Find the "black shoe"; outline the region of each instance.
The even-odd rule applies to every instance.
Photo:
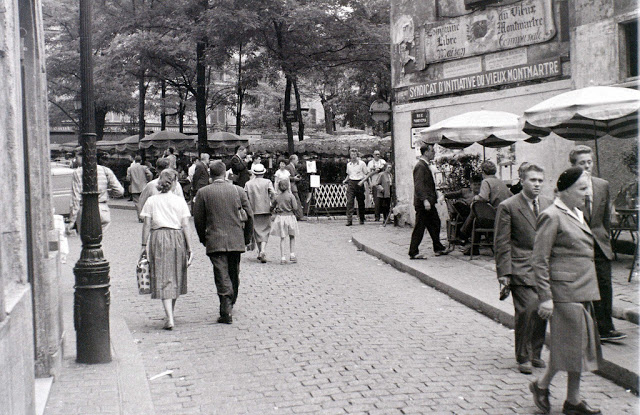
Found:
[[[228,315],[226,316],[220,316],[217,320],[218,323],[228,324],[232,324],[233,320],[232,321],[232,316]]]
[[[531,360],[532,366],[536,368],[546,368],[546,364],[543,359],[537,358],[535,358]]]
[[[441,256],[448,255],[449,251],[444,248],[443,249],[435,250],[434,252],[436,257],[437,256]]]
[[[359,225],[364,225],[365,223],[364,219],[363,221],[362,219],[359,223],[361,224]]]
[[[592,408],[583,400],[577,405],[572,404],[567,401],[564,402],[562,413],[568,415],[597,415],[602,413],[600,409],[596,409]]]
[[[627,337],[627,335],[623,333],[616,330],[612,330],[608,332],[608,333],[600,335],[600,340],[603,341],[616,341],[621,340]]]
[[[344,226],[351,226],[354,225],[350,222],[346,222],[348,223]]]
[[[549,389],[543,389],[538,387],[538,382],[537,380],[530,383],[529,386],[530,391],[533,393],[533,400],[535,404],[539,409],[545,413],[549,413],[551,408],[549,400]]]
[[[526,375],[534,373],[533,372],[532,366],[531,362],[525,362],[523,363],[519,363],[518,366],[518,370],[521,372],[519,373],[528,374]]]

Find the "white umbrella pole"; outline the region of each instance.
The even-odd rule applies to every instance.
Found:
[[[595,121],[593,122],[594,138],[595,152],[596,160],[596,164],[597,176],[600,177],[599,159],[598,148],[598,140],[596,128],[596,123]]]

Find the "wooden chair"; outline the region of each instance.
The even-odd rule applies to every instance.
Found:
[[[493,244],[494,226],[496,214],[496,210],[490,203],[483,201],[477,201],[472,204],[471,208],[474,215],[471,238],[471,245],[470,260],[473,260],[474,247],[486,246],[490,247],[493,254]],[[483,234],[485,237],[485,242],[482,241]]]
[[[445,199],[445,201],[449,215],[446,223],[447,231],[448,250],[451,251],[454,249],[458,241],[458,237],[457,236],[459,228],[461,227],[465,220],[456,208],[453,201],[449,199]]]

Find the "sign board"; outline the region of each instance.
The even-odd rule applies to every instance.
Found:
[[[314,160],[310,160],[312,161],[306,161],[306,173],[316,173],[317,171],[316,165],[316,161]]]
[[[292,110],[287,110],[283,112],[283,118],[284,122],[296,122],[298,121],[297,112],[298,111]]]
[[[378,99],[372,103],[369,110],[371,114],[373,120],[377,122],[386,122],[390,120],[390,112],[391,108],[389,104],[385,101],[381,99]]]
[[[417,111],[412,111],[411,116],[411,124],[412,128],[425,127],[430,127],[430,119],[429,110],[419,110]]]
[[[424,55],[426,64],[458,59],[545,42],[553,38],[556,32],[553,16],[553,9],[552,0],[525,0],[501,7],[491,7],[465,15],[425,25],[424,40]]]
[[[313,175],[313,174],[309,176],[310,178],[310,187],[313,188],[319,188],[320,186],[320,175]]]
[[[426,127],[421,127],[419,128],[412,128],[411,131],[411,147],[419,150],[420,145],[423,141],[421,136],[420,131]],[[418,150],[418,156],[420,155]]]
[[[408,89],[408,99],[413,100],[442,95],[452,94],[459,92],[479,89],[502,85],[558,76],[562,75],[562,66],[559,57],[551,60],[489,71],[485,71],[478,74],[469,75],[446,79],[410,86]]]

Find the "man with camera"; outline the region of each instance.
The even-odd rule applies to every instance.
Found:
[[[532,374],[532,367],[545,368],[545,363],[540,357],[545,337],[546,321],[539,317],[537,312],[538,300],[535,277],[530,263],[536,231],[536,223],[538,214],[553,202],[539,195],[544,181],[544,170],[535,164],[529,164],[524,170],[521,178],[522,184],[522,191],[499,204],[495,224],[494,246],[497,276],[502,288],[500,300],[506,299],[510,290],[513,296],[515,328],[515,351],[519,372],[526,374]]]

